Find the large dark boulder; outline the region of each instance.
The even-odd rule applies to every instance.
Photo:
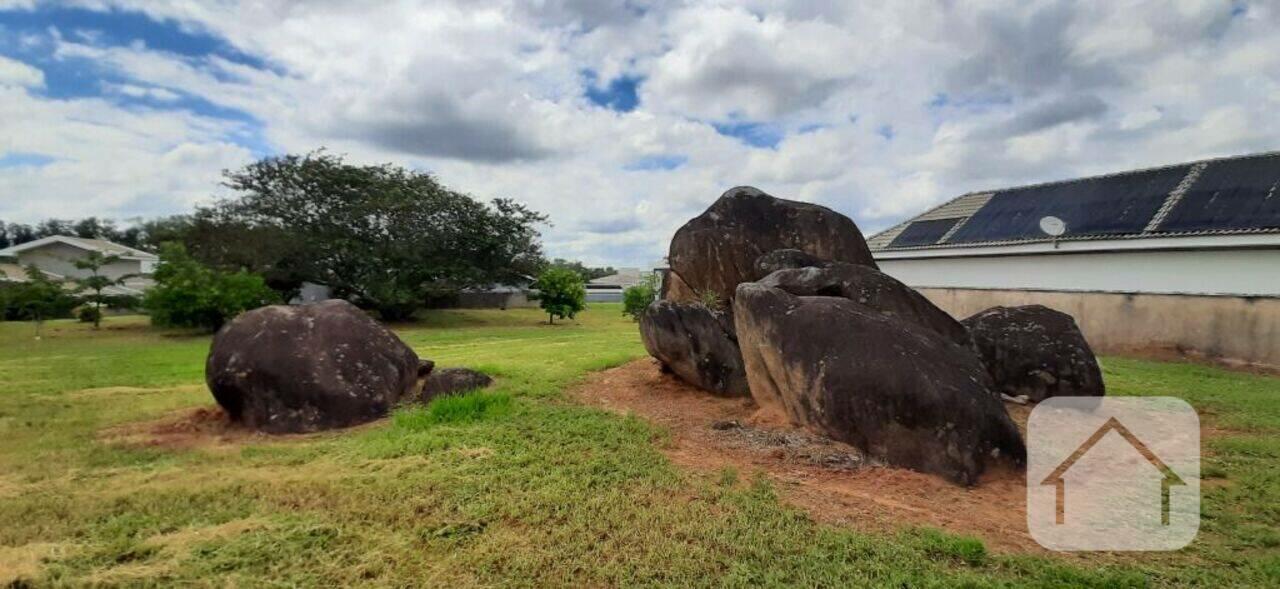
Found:
[[[431,369],[429,364],[420,364],[417,355],[392,332],[346,301],[331,300],[312,304],[292,306],[277,305],[246,312],[222,328],[214,338],[206,364],[206,381],[213,395],[233,421],[270,433],[307,432],[354,425],[381,417],[404,396],[416,393],[420,376]]]
[[[817,262],[809,260],[806,266],[779,269],[759,280],[758,284],[783,290],[796,296],[830,296],[850,299],[885,315],[931,329],[959,345],[970,347],[969,334],[963,325],[913,289],[876,269],[866,266],[836,262]],[[775,254],[774,263],[764,267],[782,266]],[[792,254],[789,259],[793,262],[804,260]],[[770,260],[766,255],[761,261]]]
[[[712,294],[729,307],[737,285],[760,278],[754,266],[758,257],[778,249],[796,249],[822,259],[860,264],[875,267],[875,263],[859,229],[851,219],[823,206],[776,198],[750,187],[737,187],[727,191],[702,214],[688,222],[677,231],[671,243],[669,257],[671,270],[680,280],[681,287],[673,290],[672,295],[687,300]]]
[[[721,396],[750,396],[745,372],[730,318],[725,312],[711,309],[701,303],[681,303],[670,301],[656,301],[648,306],[640,316],[640,332],[646,350],[679,378],[690,384]]]
[[[798,297],[776,288],[748,282],[738,287],[734,303],[737,332],[753,398],[764,410],[784,413],[792,422],[854,446],[886,463],[941,475],[960,484],[974,484],[993,456],[1005,456],[1017,463],[1025,462],[1025,445],[997,395],[988,388],[989,378],[975,354],[934,331],[908,321],[886,315],[853,300],[839,297]]]
[[[1102,396],[1106,393],[1102,375],[1095,356],[1073,318],[1069,315],[1041,305],[993,307],[963,320],[994,382],[996,390],[1012,396],[1024,395],[1036,402],[1054,396]]]

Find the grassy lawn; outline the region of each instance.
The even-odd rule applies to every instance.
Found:
[[[769,483],[749,473],[706,476],[676,469],[662,455],[663,432],[641,421],[574,405],[561,392],[588,372],[623,363],[644,354],[634,325],[622,318],[618,306],[598,305],[574,322],[548,327],[536,310],[435,312],[397,330],[408,343],[439,366],[472,366],[499,378],[488,392],[398,412],[386,421],[341,432],[176,448],[103,442],[103,429],[213,403],[202,383],[208,336],[150,329],[140,318],[110,318],[100,333],[71,322],[50,323],[44,340],[34,342],[30,324],[0,324],[0,585],[20,578],[34,585],[405,585],[934,586],[1275,586],[1280,584],[1280,380],[1195,366],[1106,358],[1105,373],[1114,395],[1179,395],[1194,404],[1216,433],[1206,441],[1204,516],[1199,540],[1180,553],[1083,558],[988,554],[980,541],[917,528],[880,536],[818,524],[779,501]]]

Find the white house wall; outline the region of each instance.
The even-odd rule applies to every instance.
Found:
[[[89,276],[89,271],[76,268],[73,261],[85,258],[88,254],[85,250],[62,243],[51,243],[41,247],[17,253],[17,262],[23,266],[33,264],[44,271],[72,278]],[[142,271],[141,262],[134,260],[119,260],[100,269],[101,274],[113,279],[132,274],[137,274]]]
[[[1280,297],[1280,249],[1240,249],[1236,250],[1171,250],[1120,252],[1040,254],[1026,255],[877,259],[882,271],[913,287],[1013,290],[1026,290],[1255,296]]]

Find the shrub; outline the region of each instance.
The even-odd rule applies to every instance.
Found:
[[[90,323],[97,327],[100,323],[102,316],[101,310],[96,306],[81,306],[76,313],[79,322],[84,323]]]
[[[102,308],[108,305],[112,299],[111,295],[105,294],[106,288],[122,284],[129,276],[123,276],[112,278],[101,273],[103,269],[120,260],[120,255],[104,255],[99,252],[93,251],[83,258],[73,261],[74,266],[78,269],[87,271],[88,275],[73,280],[79,292],[88,294],[82,295],[82,301],[91,306],[92,312],[84,310],[91,307],[82,308],[78,314],[80,321],[93,324],[94,329],[98,329],[103,315]]]
[[[700,303],[709,309],[716,311],[720,311],[724,309],[724,302],[719,295],[719,294],[711,290],[708,290],[697,293],[697,297]]]
[[[577,313],[585,308],[585,287],[582,276],[571,269],[553,267],[541,272],[536,285],[539,291],[537,298],[542,309],[549,314],[549,323],[553,324],[556,317],[572,319]]]
[[[150,312],[153,324],[164,326],[197,327],[216,330],[226,322],[242,312],[279,301],[276,293],[267,287],[262,277],[242,271],[232,273],[217,271],[204,266],[190,257],[181,245],[167,244],[161,250],[161,261],[154,274],[155,285],[146,294],[142,306]]]
[[[643,312],[657,297],[657,274],[648,274],[640,284],[626,288],[623,292],[623,314],[632,318],[632,320],[638,321]]]
[[[6,286],[3,291],[3,313],[6,319],[30,320],[36,323],[36,338],[40,337],[40,332],[43,321],[49,319],[69,317],[79,301],[64,287],[63,283],[53,280],[34,266],[27,266],[26,271],[26,281]]]

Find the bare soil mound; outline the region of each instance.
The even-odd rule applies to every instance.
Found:
[[[124,424],[102,430],[99,437],[103,442],[122,445],[185,449],[201,447],[207,448],[234,444],[263,436],[252,430],[235,424],[220,407],[212,406],[175,411],[154,420]]]
[[[672,442],[663,450],[678,465],[710,472],[732,467],[745,474],[761,472],[775,481],[785,500],[808,511],[815,520],[877,531],[891,531],[906,525],[932,526],[981,538],[990,548],[1002,552],[1044,552],[1030,537],[1026,527],[1024,475],[1007,468],[991,468],[976,486],[968,489],[931,475],[875,464],[854,448],[792,427],[773,416],[761,414],[751,400],[716,398],[661,372],[655,360],[643,359],[593,375],[571,393],[582,402],[616,412],[640,416],[669,429]],[[1021,430],[1025,425],[1029,407],[1010,404],[1010,414]]]

